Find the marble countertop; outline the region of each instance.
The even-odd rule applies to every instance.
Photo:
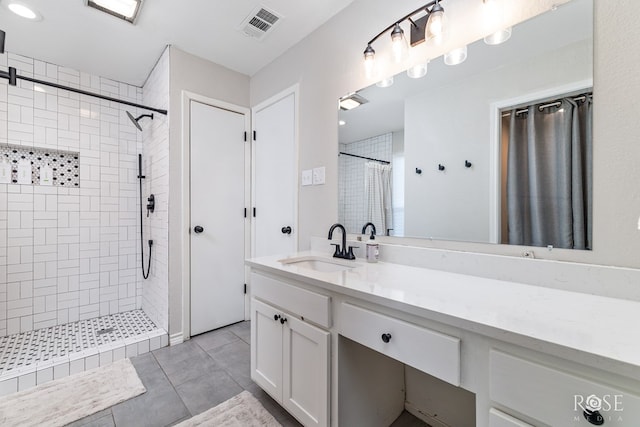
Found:
[[[345,271],[323,272],[281,262],[279,260],[304,256],[314,256],[332,259],[329,254],[307,251],[286,256],[271,256],[249,259],[245,262],[251,267],[308,283],[331,291],[362,298],[378,303],[388,302],[393,307],[403,306],[418,310],[427,316],[440,315],[453,320],[454,326],[466,325],[471,330],[486,327],[551,343],[640,367],[640,328],[636,327],[640,316],[640,302],[613,298],[435,270],[382,262],[370,263],[360,259],[353,261],[354,268]]]

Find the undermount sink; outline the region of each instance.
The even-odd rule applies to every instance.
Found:
[[[331,259],[318,256],[303,256],[299,257],[295,257],[282,259],[278,261],[285,265],[290,265],[320,272],[336,272],[349,270],[357,266],[359,266],[352,261],[344,261],[335,259]]]

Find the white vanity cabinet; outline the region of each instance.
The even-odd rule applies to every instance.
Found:
[[[573,369],[581,368],[577,375],[563,370],[493,349],[490,353],[490,396],[493,401],[505,407],[505,412],[513,412],[514,418],[520,414],[532,420],[533,425],[598,425],[586,421],[583,413],[589,402],[601,413],[603,425],[614,425],[618,427],[637,426],[640,422],[640,397],[636,394],[587,377],[595,372],[573,365]],[[490,413],[490,427],[500,427],[507,425],[529,425],[523,422],[519,424],[515,421],[507,422],[510,418],[506,415],[498,416],[499,412],[493,409]]]
[[[600,406],[605,426],[630,427],[640,426],[640,329],[628,326],[640,311],[640,302],[599,296],[388,263],[355,264],[351,270],[327,272],[297,265],[275,256],[248,261],[252,269],[252,325],[251,360],[252,378],[306,426],[348,427],[361,425],[387,427],[404,409],[431,425],[449,425],[459,427],[562,427],[595,425],[583,416],[589,400]],[[320,256],[311,252],[295,255],[299,257]]]
[[[252,274],[252,286],[254,290],[251,303],[251,378],[304,425],[323,427],[329,425],[330,377],[330,332],[308,323],[306,319],[317,319],[328,324],[329,297],[315,293],[275,279],[257,274]]]

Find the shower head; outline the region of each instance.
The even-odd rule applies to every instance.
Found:
[[[142,131],[142,127],[140,126],[139,121],[140,119],[146,117],[150,117],[153,121],[153,114],[145,114],[141,115],[136,118],[128,111],[126,111],[127,115],[129,118],[139,131]]]

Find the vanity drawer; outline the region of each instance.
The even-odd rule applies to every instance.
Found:
[[[637,426],[640,419],[640,398],[627,392],[568,373],[513,356],[493,349],[490,354],[490,397],[494,401],[541,422],[552,426],[571,425],[579,422],[589,426],[583,415],[583,409],[588,398],[592,397],[602,405],[600,413],[607,420],[615,420],[615,426]]]
[[[456,386],[460,386],[460,339],[408,323],[404,321],[346,303],[341,304],[339,332],[341,335],[406,364],[452,384]]]
[[[504,413],[491,407],[489,414],[489,427],[534,427],[527,423],[523,422]]]
[[[330,297],[323,295],[274,279],[255,273],[251,273],[251,282],[252,296],[280,307],[292,314],[298,315],[307,320],[327,328],[331,327],[330,304]]]

